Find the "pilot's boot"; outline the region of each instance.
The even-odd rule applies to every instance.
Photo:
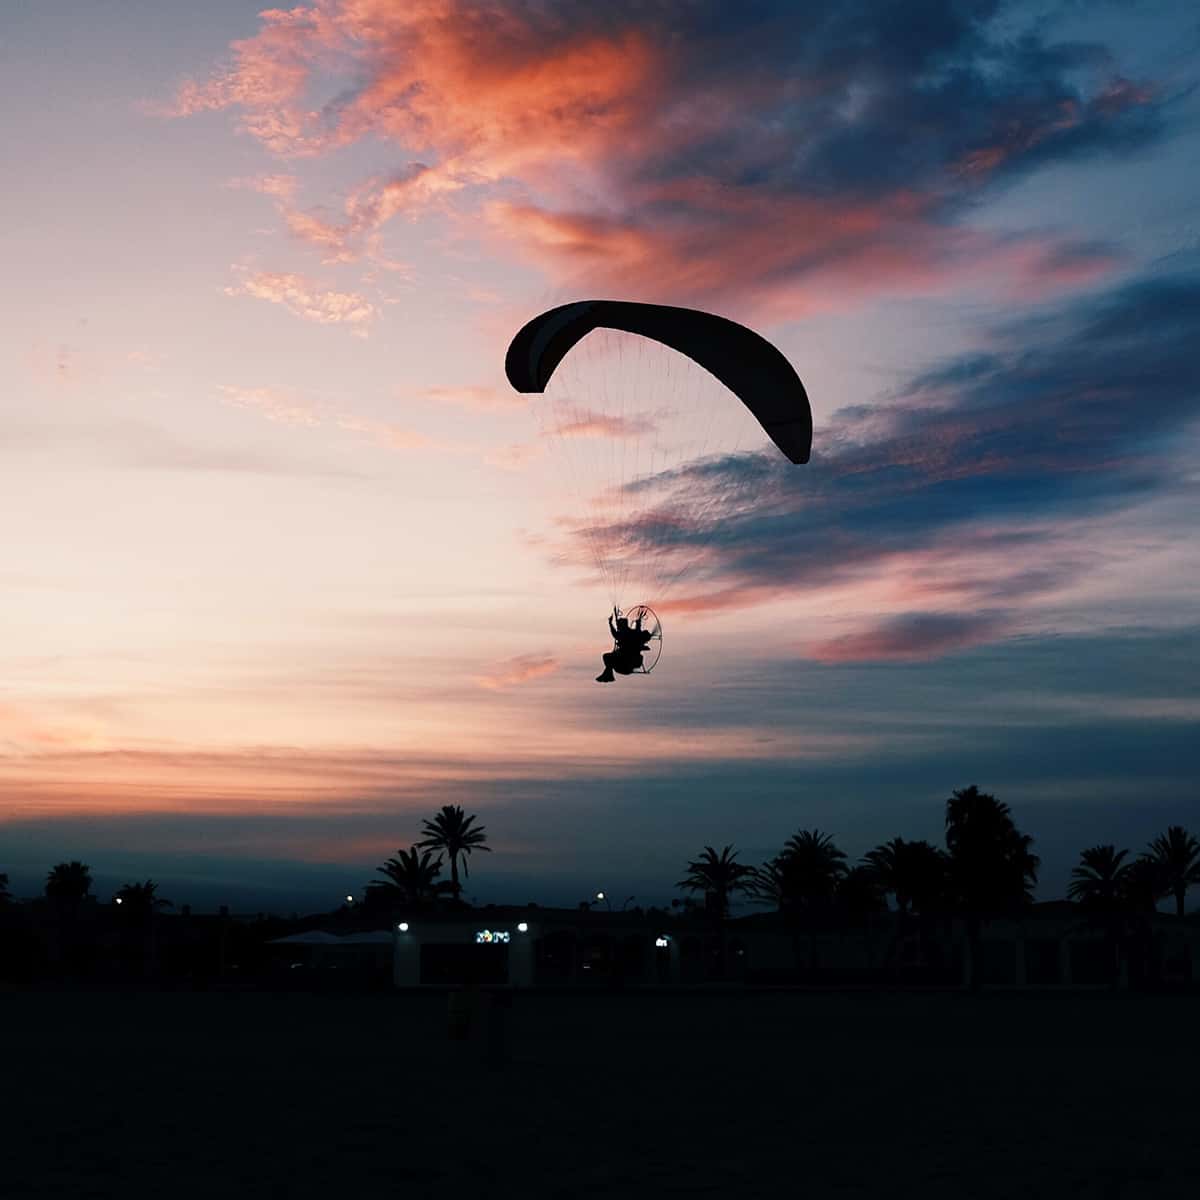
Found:
[[[614,681],[615,677],[611,667],[606,666],[604,671],[596,677],[596,681],[599,682],[605,683]]]

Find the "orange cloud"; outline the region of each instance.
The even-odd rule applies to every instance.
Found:
[[[548,431],[549,434],[572,438],[607,438],[622,439],[631,438],[654,432],[657,427],[654,421],[644,416],[625,417],[585,410],[574,414]]]
[[[1005,61],[1004,86],[980,88],[969,113],[946,115],[945,126],[918,155],[908,191],[872,177],[859,144],[826,119],[832,102],[843,122],[878,125],[879,141],[909,137],[874,92],[894,90],[902,113],[909,86],[890,75],[890,44],[865,31],[862,47],[837,67],[822,61],[819,31],[800,79],[762,44],[763,71],[730,73],[713,65],[708,30],[648,9],[643,17],[616,11],[609,17],[552,6],[441,0],[318,0],[308,7],[265,10],[259,34],[232,44],[231,61],[205,82],[180,87],[174,113],[237,109],[243,129],[279,156],[309,156],[377,137],[401,146],[408,164],[393,176],[371,178],[354,187],[336,208],[296,208],[286,185],[267,183],[288,230],[334,263],[369,257],[388,267],[378,240],[386,223],[439,205],[474,222],[481,199],[489,228],[571,290],[608,289],[627,296],[697,303],[735,301],[761,319],[789,319],[845,308],[884,294],[934,293],[999,277],[1002,289],[1040,293],[1085,282],[1111,267],[1111,255],[1074,255],[1068,266],[1038,242],[963,228],[956,196],[1064,147],[1119,144],[1119,132],[1105,133],[1128,109],[1149,104],[1150,92],[1119,77],[1089,99],[1064,76],[1030,99],[1018,83],[1023,63]],[[995,72],[1006,51],[962,33],[963,71]],[[830,147],[848,163],[814,190],[795,164]],[[811,129],[796,113],[802,102],[813,109]],[[779,26],[802,33],[806,20]]]
[[[547,656],[521,655],[500,664],[490,672],[477,678],[477,682],[480,687],[491,690],[502,690],[553,674],[559,670],[560,664],[556,658]]]
[[[1114,266],[1114,254],[1101,248],[1066,256],[1048,239],[1020,240],[947,227],[934,220],[934,201],[905,192],[857,203],[768,193],[730,193],[698,181],[657,190],[656,197],[680,206],[670,221],[657,221],[651,216],[613,217],[550,211],[532,204],[495,201],[486,208],[490,223],[506,240],[519,244],[564,285],[595,288],[652,300],[687,299],[715,304],[732,295],[747,297],[763,317],[791,317],[844,309],[882,294],[937,294],[968,283],[998,280],[1013,290],[1047,292],[1091,279]]]
[[[322,324],[349,324],[359,336],[366,336],[366,326],[378,313],[369,300],[357,293],[326,291],[299,275],[288,273],[256,272],[252,274],[238,287],[225,287],[225,294],[232,296],[248,295],[282,305],[295,315]]]
[[[253,409],[262,413],[270,420],[288,424],[315,426],[321,423],[320,412],[312,406],[296,400],[277,389],[263,387],[257,388],[247,388],[220,384],[219,390],[225,398],[225,402],[233,406]]]

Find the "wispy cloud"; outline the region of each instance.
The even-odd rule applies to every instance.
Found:
[[[569,285],[620,288],[626,294],[710,302],[732,300],[790,317],[895,292],[940,290],[1000,273],[1018,293],[1042,295],[1111,270],[1116,250],[1043,229],[1002,235],[970,225],[979,197],[1045,165],[1136,151],[1161,137],[1169,98],[1153,81],[1129,79],[1101,42],[1053,42],[1032,15],[994,5],[930,4],[917,21],[873,0],[731,8],[715,0],[687,6],[499,2],[482,9],[467,0],[434,0],[401,7],[383,0],[329,0],[311,7],[263,12],[260,33],[232,44],[230,61],[207,80],[180,88],[175,113],[236,109],[244,130],[280,156],[303,158],[372,137],[400,146],[409,164],[393,175],[363,180],[331,212],[296,208],[286,192],[276,192],[287,228],[335,262],[378,251],[378,232],[392,219],[459,195],[472,223],[482,205],[492,230]],[[316,103],[317,91],[337,94],[333,102]]]
[[[503,690],[553,674],[560,669],[559,660],[552,656],[520,655],[496,666],[488,672],[477,677],[477,681],[480,687],[490,690]]]
[[[1200,365],[1192,348],[1200,336],[1200,286],[1187,270],[1138,280],[1104,294],[1044,311],[994,330],[990,352],[951,359],[915,377],[885,402],[845,410],[817,432],[812,463],[796,469],[772,455],[742,455],[693,463],[639,482],[630,490],[641,506],[633,519],[598,532],[614,548],[662,554],[695,566],[671,604],[675,611],[712,612],[777,600],[819,596],[838,613],[876,611],[850,633],[809,638],[810,653],[819,658],[928,656],[1029,628],[1029,617],[1074,586],[1144,552],[1152,542],[1134,532],[1117,536],[1112,520],[1172,488],[1191,449],[1185,435],[1200,421]],[[587,547],[580,545],[569,561],[582,561]]]
[[[225,287],[225,294],[232,296],[250,296],[281,305],[298,317],[321,324],[348,324],[358,336],[366,336],[368,324],[377,316],[377,310],[367,298],[357,293],[325,290],[306,278],[297,274],[260,271],[247,273],[241,285]]]
[[[387,448],[399,450],[431,449],[437,445],[433,439],[415,430],[384,421],[359,415],[332,403],[316,403],[296,397],[291,393],[278,388],[219,385],[219,390],[225,403],[232,406],[256,411],[272,421],[299,426],[336,428],[359,435]]]

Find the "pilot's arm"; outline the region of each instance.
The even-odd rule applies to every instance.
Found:
[[[612,635],[615,641],[617,638],[617,631],[613,621],[613,617],[609,617],[608,622],[609,627]]]

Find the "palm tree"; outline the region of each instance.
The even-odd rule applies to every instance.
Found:
[[[737,853],[731,845],[725,845],[719,856],[713,847],[707,845],[699,858],[687,864],[687,875],[675,885],[680,888],[703,893],[706,913],[717,923],[718,939],[718,975],[723,978],[726,973],[726,927],[730,898],[734,892],[750,890],[755,874],[754,868],[736,861]]]
[[[114,901],[120,903],[122,916],[131,937],[135,928],[141,935],[142,947],[141,951],[143,970],[147,976],[152,972],[156,953],[155,926],[155,915],[160,909],[173,907],[172,901],[156,896],[158,884],[150,878],[141,883],[126,883],[115,894]]]
[[[1015,913],[1032,903],[1040,859],[1031,852],[1033,837],[1020,833],[1013,823],[1008,805],[972,786],[954,792],[946,805],[946,841],[949,854],[949,894],[966,915],[971,991],[979,990],[979,955],[981,927],[991,914]]]
[[[909,841],[896,837],[868,852],[863,859],[864,865],[875,873],[883,890],[895,898],[898,912],[893,953],[904,943],[910,912],[919,914],[918,933],[918,958],[924,963],[929,920],[944,905],[949,869],[949,860],[946,853],[925,840]]]
[[[160,909],[173,907],[172,902],[156,895],[158,884],[150,878],[142,883],[128,883],[122,886],[113,898],[121,902],[124,911],[131,912],[140,917],[149,917]]]
[[[92,881],[89,866],[77,860],[56,864],[48,874],[45,889],[46,896],[66,905],[77,906],[90,892]]]
[[[1068,897],[1079,902],[1088,915],[1089,922],[1103,928],[1108,943],[1111,985],[1115,987],[1119,980],[1121,947],[1124,941],[1124,919],[1128,906],[1128,888],[1131,865],[1122,862],[1129,852],[1126,848],[1118,852],[1112,844],[1092,846],[1081,853],[1080,862],[1072,871],[1072,881],[1068,887]]]
[[[83,946],[79,928],[80,907],[84,899],[90,892],[92,882],[89,866],[77,860],[58,864],[49,871],[45,886],[45,894],[52,901],[56,915],[56,949],[52,952],[56,958],[61,956],[72,970],[78,969],[83,956]]]
[[[1165,835],[1160,835],[1149,844],[1149,852],[1142,855],[1160,865],[1163,875],[1164,891],[1174,896],[1177,916],[1183,917],[1185,909],[1185,898],[1188,887],[1193,884],[1200,884],[1200,842],[1181,826],[1171,825]]]
[[[1144,853],[1127,865],[1123,881],[1124,895],[1129,911],[1144,916],[1154,916],[1157,912],[1157,903],[1169,890],[1165,877],[1163,865],[1158,859]]]
[[[404,906],[418,911],[435,900],[437,896],[453,890],[454,886],[449,880],[437,880],[442,868],[442,858],[433,859],[432,850],[426,850],[421,854],[415,846],[407,850],[399,850],[396,857],[391,858],[375,871],[385,876],[385,880],[369,882],[367,890],[367,904],[387,902],[389,907]]]
[[[816,966],[816,925],[820,917],[831,910],[841,884],[848,874],[844,853],[833,842],[831,837],[815,829],[810,831],[801,830],[787,841],[779,855],[756,871],[751,891],[757,902],[772,903],[779,912],[789,917],[797,930],[801,924],[807,926],[809,937],[809,966]],[[798,965],[801,957],[799,935],[794,930],[793,945]]]
[[[422,831],[426,836],[415,845],[419,848],[429,848],[445,852],[450,861],[452,891],[456,901],[460,901],[461,889],[458,872],[458,861],[461,855],[463,863],[463,877],[469,879],[468,858],[475,849],[490,852],[491,848],[486,845],[486,834],[483,826],[471,827],[477,819],[474,815],[468,817],[460,806],[444,805],[432,820],[423,821]]]
[[[674,886],[704,893],[706,911],[720,919],[724,919],[728,914],[730,897],[734,891],[746,892],[755,873],[752,867],[736,862],[737,854],[730,845],[726,845],[719,856],[712,846],[706,846],[699,859],[688,863],[686,877]]]

